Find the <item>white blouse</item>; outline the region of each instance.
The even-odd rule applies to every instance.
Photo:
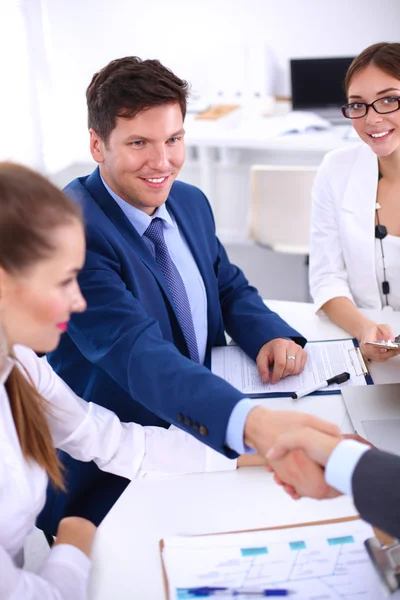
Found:
[[[400,310],[400,237],[388,234],[382,241],[383,250],[386,270],[386,280],[389,282],[390,290],[388,297],[389,306],[394,310]],[[384,280],[383,269],[382,252],[380,242],[377,238],[375,244],[376,275],[382,302],[382,306],[386,307],[386,297],[382,291],[382,283]]]
[[[39,392],[49,403],[48,419],[55,446],[81,461],[93,461],[103,470],[131,479],[149,474],[168,473],[181,474],[185,473],[235,469],[237,462],[217,453],[186,433],[176,428],[168,430],[156,427],[146,427],[133,423],[121,423],[115,414],[100,406],[83,401],[63,382],[44,359],[39,359],[32,350],[22,346],[14,346],[14,354],[26,369]],[[90,566],[90,562],[82,552],[73,546],[61,544],[51,550],[39,573],[35,574],[22,570],[24,543],[45,503],[47,475],[36,463],[27,461],[22,454],[5,387],[6,380],[16,362],[6,357],[0,366],[0,600],[80,600],[85,598]]]

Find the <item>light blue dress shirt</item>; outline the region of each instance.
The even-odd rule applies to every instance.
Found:
[[[352,481],[354,472],[359,461],[364,453],[372,448],[369,446],[350,439],[345,439],[339,443],[333,451],[327,463],[325,470],[325,479],[328,484],[343,493],[348,495],[352,495]]]
[[[101,177],[103,184],[111,196],[119,206],[125,215],[148,246],[151,252],[155,254],[154,245],[152,241],[143,235],[154,217],[162,219],[164,237],[169,253],[179,272],[186,288],[190,306],[197,340],[200,362],[204,364],[208,332],[207,309],[207,299],[205,287],[200,273],[186,240],[180,231],[174,218],[169,213],[165,204],[159,206],[151,217],[122,199],[113,191]],[[250,411],[257,403],[246,398],[237,403],[230,416],[228,423],[225,444],[240,454],[254,452],[244,444],[243,434],[245,422]]]

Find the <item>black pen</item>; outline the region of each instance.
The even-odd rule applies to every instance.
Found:
[[[347,371],[328,379],[315,384],[314,386],[308,389],[302,391],[296,392],[292,394],[292,399],[296,400],[328,386],[334,384],[340,384],[345,382],[350,379],[350,375]]]

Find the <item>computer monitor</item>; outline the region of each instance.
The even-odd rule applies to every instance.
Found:
[[[346,98],[343,84],[347,70],[354,57],[336,57],[334,58],[322,58],[292,59],[290,62],[293,110],[310,110],[322,108],[339,107],[346,103]]]

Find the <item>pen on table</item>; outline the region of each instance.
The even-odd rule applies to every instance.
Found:
[[[305,390],[300,391],[292,394],[292,399],[296,400],[328,386],[334,384],[340,384],[345,382],[350,379],[350,375],[347,371],[328,379],[315,384],[314,386]]]
[[[254,589],[218,587],[214,587],[204,586],[206,587],[190,588],[186,590],[188,593],[195,597],[213,597],[240,596],[244,595],[256,597],[285,597],[293,594],[296,592],[285,589]]]

